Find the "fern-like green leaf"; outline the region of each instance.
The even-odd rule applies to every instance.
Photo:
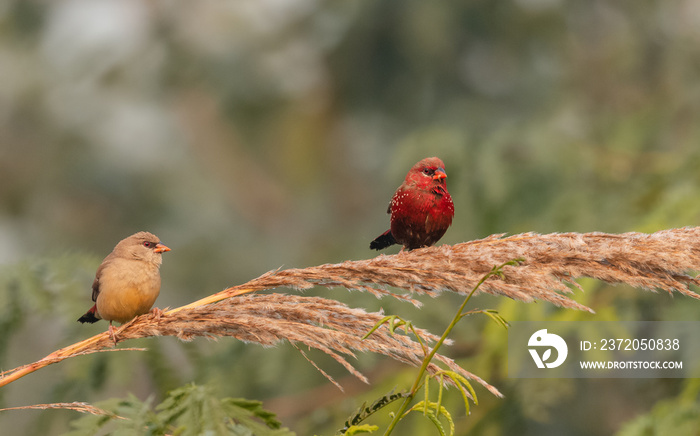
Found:
[[[375,425],[364,424],[362,425],[349,427],[345,432],[345,435],[351,436],[362,433],[372,433],[378,430],[380,428]]]
[[[408,395],[404,392],[396,393],[392,391],[390,393],[376,400],[368,407],[365,402],[345,423],[345,427],[337,432],[341,434],[346,434],[351,428],[356,427],[363,421],[373,414],[395,401],[406,397]]]
[[[246,435],[267,436],[294,436],[293,432],[281,427],[281,423],[275,419],[275,415],[263,409],[261,402],[242,399],[225,398],[221,400],[215,396],[211,388],[190,384],[171,391],[163,403],[153,408],[150,400],[142,402],[132,395],[125,399],[115,399],[100,403],[100,407],[127,419],[113,419],[108,416],[87,415],[72,422],[74,429],[68,436],[86,436],[104,432],[108,429],[108,433],[115,436],[172,434],[180,436],[192,436],[204,434],[215,436],[233,436]]]
[[[445,429],[438,417],[441,415],[445,418],[449,425],[449,435],[452,436],[454,435],[455,426],[451,416],[447,409],[445,407],[441,406],[434,402],[427,402],[421,401],[406,411],[404,416],[413,411],[421,411],[435,426],[441,436],[447,436]]]

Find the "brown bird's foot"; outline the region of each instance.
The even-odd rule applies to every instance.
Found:
[[[149,313],[150,317],[156,321],[159,321],[161,317],[166,313],[162,311],[162,310],[156,307],[154,307]]]
[[[110,322],[108,331],[110,338],[113,342],[116,348],[116,346],[118,341],[117,340],[116,332],[111,322]]]

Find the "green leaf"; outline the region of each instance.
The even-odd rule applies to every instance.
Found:
[[[384,324],[388,322],[390,332],[393,334],[398,326],[404,325],[406,322],[396,315],[390,315],[386,316],[376,323],[370,331],[361,338],[363,341],[367,338],[374,332]]]
[[[449,435],[453,436],[455,428],[454,423],[450,414],[444,406],[438,406],[438,404],[433,402],[427,402],[421,401],[405,412],[404,417],[409,413],[413,411],[422,411],[424,415],[435,425],[441,436],[447,436],[444,427],[437,416],[441,415],[444,416],[449,425]]]
[[[339,433],[344,434],[351,428],[356,426],[373,414],[395,401],[399,399],[405,398],[408,394],[404,392],[394,393],[392,389],[390,393],[376,400],[368,407],[365,402],[355,413],[346,420],[344,429],[339,430]]]
[[[502,326],[506,329],[508,329],[509,325],[509,324],[506,319],[501,316],[496,310],[490,309],[488,309],[483,312],[492,319],[498,324]]]
[[[478,405],[478,399],[476,393],[471,384],[465,377],[458,373],[453,371],[445,370],[443,373],[453,379],[458,385],[458,386],[462,386],[466,388],[469,392],[475,405]]]
[[[346,435],[351,436],[356,434],[365,433],[372,433],[378,430],[380,428],[375,425],[364,424],[362,425],[349,427],[345,432]]]

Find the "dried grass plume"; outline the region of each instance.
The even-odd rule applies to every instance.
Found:
[[[600,233],[571,233],[543,235],[528,233],[506,237],[495,235],[480,240],[415,250],[394,255],[381,255],[369,260],[351,261],[305,268],[271,271],[245,284],[229,288],[190,304],[164,312],[161,316],[143,315],[118,329],[119,340],[151,336],[170,335],[186,340],[199,336],[210,337],[231,336],[240,340],[271,346],[285,340],[320,350],[331,356],[355,376],[367,381],[346,359],[358,352],[378,353],[412,365],[419,365],[426,351],[410,336],[390,333],[385,326],[365,340],[360,340],[384,315],[349,307],[335,300],[278,293],[245,295],[259,291],[283,287],[301,290],[317,286],[370,292],[377,296],[390,296],[418,304],[416,296],[422,294],[433,296],[445,291],[466,294],[495,266],[514,259],[523,259],[519,265],[503,267],[505,278],[491,277],[480,287],[480,291],[526,302],[543,300],[561,307],[593,311],[571,298],[572,290],[579,287],[575,280],[580,277],[590,277],[610,283],[625,283],[635,287],[681,293],[692,298],[700,298],[689,286],[698,284],[698,279],[687,273],[700,268],[700,227],[660,231],[652,234],[628,233],[615,235]],[[37,362],[0,373],[0,387],[42,367],[74,356],[103,350],[113,346],[106,332],[55,352]],[[461,368],[445,356],[437,355],[438,362],[480,383],[498,396],[498,391],[483,380]],[[418,329],[421,340],[428,343],[437,339],[434,335]]]

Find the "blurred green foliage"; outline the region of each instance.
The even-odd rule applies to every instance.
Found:
[[[680,394],[676,398],[660,400],[647,414],[638,417],[628,423],[618,432],[618,436],[632,436],[645,435],[652,436],[670,434],[682,436],[689,436],[697,434],[698,424],[700,420],[700,403],[697,398],[700,393],[700,379],[694,378],[686,381]]]
[[[577,231],[649,231],[698,224],[700,215],[700,14],[695,1],[516,0],[503,2],[258,0],[189,2],[120,0],[5,0],[0,11],[0,366],[12,369],[107,328],[105,323],[81,327],[74,320],[90,306],[90,286],[95,268],[118,240],[140,229],[154,232],[174,250],[164,257],[159,307],[180,305],[275,269],[370,257],[367,243],[389,226],[385,207],[409,167],[421,158],[438,154],[446,163],[448,186],[456,206],[455,222],[440,243],[455,243],[498,233]],[[413,370],[374,356],[361,356],[358,365],[373,385],[361,386],[326,356],[309,355],[347,388],[345,395],[332,386],[291,347],[263,348],[229,340],[180,343],[169,337],[134,342],[149,351],[105,353],[77,358],[49,367],[0,390],[0,407],[63,401],[97,402],[110,398],[165,399],[168,391],[192,382],[217,385],[222,396],[260,400],[297,434],[331,434],[358,405],[409,383]],[[660,423],[686,385],[678,380],[508,380],[504,360],[506,333],[485,320],[470,319],[454,331],[452,353],[467,368],[506,392],[504,401],[483,394],[469,417],[458,417],[460,395],[444,398],[460,434],[580,435],[643,434],[643,424],[623,424],[643,414]],[[585,280],[575,298],[598,311],[593,315],[478,296],[479,308],[496,308],[508,320],[576,319],[697,320],[697,302]],[[426,301],[422,309],[341,290],[315,292],[372,310],[382,309],[435,332],[442,331],[459,298],[450,294]],[[28,436],[66,432],[75,412],[50,410],[0,413],[0,426]],[[431,423],[408,416],[402,434],[431,434]]]
[[[176,434],[182,436],[193,436],[206,434],[240,436],[252,435],[269,436],[294,436],[287,428],[281,428],[281,423],[275,419],[273,414],[262,409],[260,402],[230,398],[218,399],[214,394],[213,389],[189,384],[168,393],[168,397],[160,404],[154,407],[151,400],[141,401],[132,395],[123,400],[113,400],[102,402],[100,407],[125,419],[120,419],[102,415],[87,415],[71,423],[75,430],[68,432],[65,436],[86,436],[100,433],[106,427],[112,427],[108,433],[114,435],[157,435]]]

